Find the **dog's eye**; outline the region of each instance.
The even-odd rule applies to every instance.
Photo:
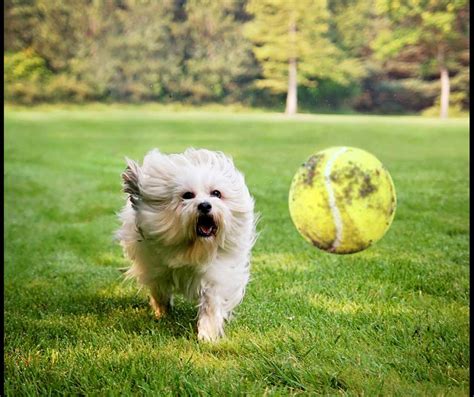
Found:
[[[221,198],[221,192],[217,190],[213,190],[211,193],[211,196],[218,197],[216,198]]]
[[[188,200],[186,199],[191,199],[195,197],[195,194],[191,192],[185,192],[182,196],[183,199]]]

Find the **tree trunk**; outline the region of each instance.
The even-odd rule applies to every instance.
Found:
[[[449,103],[450,87],[449,74],[448,70],[446,66],[445,51],[445,46],[441,44],[438,48],[438,53],[437,58],[439,67],[440,75],[441,88],[440,101],[440,118],[444,119],[448,117]]]
[[[450,88],[449,74],[447,68],[443,65],[440,69],[441,90],[440,103],[440,117],[444,119],[448,117],[449,102]]]
[[[294,54],[289,58],[288,67],[288,86],[286,104],[286,108],[285,113],[288,115],[292,115],[296,114],[297,110],[297,62],[296,57]],[[296,24],[293,22],[291,22],[289,28],[289,35],[290,43],[292,43],[294,48],[296,44]]]
[[[288,115],[292,115],[296,114],[297,110],[297,66],[295,58],[291,58],[289,61],[288,78],[288,87],[286,103],[286,108],[285,113]]]

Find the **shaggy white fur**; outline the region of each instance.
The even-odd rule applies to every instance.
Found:
[[[127,158],[128,167],[122,175],[124,182],[124,190],[128,195],[127,202],[120,214],[122,225],[117,234],[125,253],[134,262],[125,276],[136,278],[139,283],[148,287],[151,295],[150,303],[157,317],[163,315],[172,303],[173,294],[182,293],[186,299],[198,302],[198,339],[203,340],[216,340],[223,335],[224,322],[229,319],[233,309],[242,301],[249,276],[251,250],[256,240],[254,201],[249,192],[242,175],[235,167],[231,159],[220,152],[189,148],[184,153],[165,155],[154,149],[145,156],[142,167]]]

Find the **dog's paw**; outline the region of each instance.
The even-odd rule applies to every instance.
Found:
[[[209,317],[202,317],[198,323],[198,341],[215,342],[225,335],[224,334],[222,325],[219,325],[216,321]]]
[[[160,319],[168,313],[170,309],[170,305],[169,303],[165,304],[160,303],[155,300],[156,299],[151,298],[150,301],[150,305],[152,308],[156,319]]]
[[[218,341],[221,337],[215,330],[210,330],[198,329],[198,340],[204,342],[214,342]]]
[[[161,307],[157,307],[153,308],[155,318],[158,319],[159,319],[165,316],[168,312],[168,311],[167,307],[163,306],[159,306]]]

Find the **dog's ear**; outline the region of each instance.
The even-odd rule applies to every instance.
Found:
[[[141,195],[139,184],[141,170],[138,164],[134,161],[127,158],[126,157],[127,167],[122,174],[123,184],[123,191],[129,194],[130,200],[135,210]]]

